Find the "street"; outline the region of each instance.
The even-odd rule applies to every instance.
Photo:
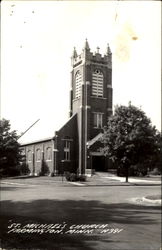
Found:
[[[1,183],[1,249],[39,249],[74,250],[116,250],[120,249],[125,250],[159,250],[161,239],[161,206],[153,203],[146,203],[138,201],[136,202],[131,198],[141,198],[150,195],[159,195],[161,191],[160,185],[127,185],[115,180],[101,179],[98,185],[93,185],[93,180],[87,185],[83,183],[78,184],[47,177],[42,178],[20,179],[4,179]],[[30,230],[34,228],[35,232]]]

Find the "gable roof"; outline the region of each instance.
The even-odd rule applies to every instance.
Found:
[[[76,113],[72,115],[67,121],[59,130],[55,131],[57,133],[64,129],[66,127],[68,126],[66,125],[70,125],[71,121],[77,117],[77,113]]]
[[[90,147],[96,142],[103,136],[103,133],[99,133],[99,134],[94,137],[94,138],[87,142],[87,147]]]
[[[53,137],[46,138],[38,140],[30,141],[31,142],[20,143],[20,145],[21,147],[33,144],[38,144],[44,142],[50,141],[55,139],[54,135]]]

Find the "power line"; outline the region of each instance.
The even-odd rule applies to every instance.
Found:
[[[41,119],[39,119],[31,125],[27,130],[24,130],[26,131],[22,133],[18,138],[19,139],[32,127]]]

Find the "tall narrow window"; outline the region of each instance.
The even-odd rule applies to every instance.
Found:
[[[77,100],[80,96],[81,92],[81,84],[82,76],[80,71],[77,71],[76,75],[75,76],[75,97]]]
[[[30,162],[32,161],[32,153],[30,149],[27,153],[27,161]]]
[[[100,70],[96,69],[92,74],[92,95],[98,97],[103,97],[103,74]]]
[[[103,122],[103,114],[101,113],[94,113],[94,128],[102,128]]]
[[[50,147],[49,146],[46,150],[46,159],[47,161],[51,161],[52,159],[52,148]]]
[[[41,159],[41,151],[42,150],[38,149],[36,151],[36,160],[38,163]]]
[[[70,159],[70,141],[66,140],[64,140],[64,160],[69,161]]]

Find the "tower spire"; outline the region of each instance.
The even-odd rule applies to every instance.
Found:
[[[97,54],[99,54],[99,50],[100,50],[99,46],[97,46]]]
[[[76,58],[77,56],[77,52],[75,47],[74,47],[72,55],[73,58]]]
[[[111,55],[112,53],[110,49],[110,47],[108,43],[107,46],[106,55]]]
[[[85,42],[84,49],[89,50],[90,50],[90,49],[87,38],[86,38]]]

